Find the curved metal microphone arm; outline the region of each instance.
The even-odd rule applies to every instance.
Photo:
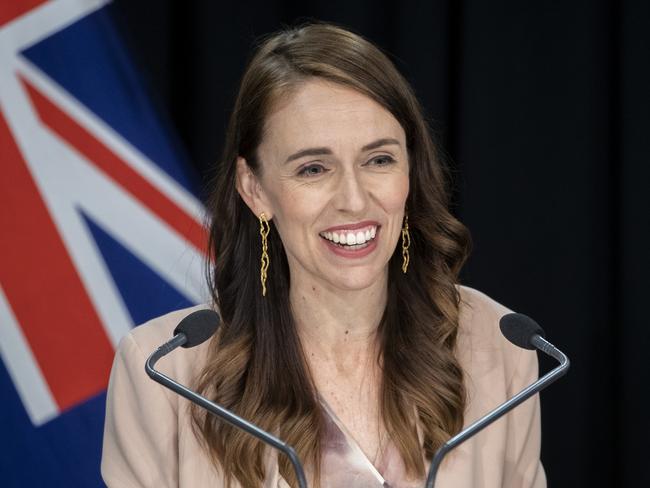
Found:
[[[565,354],[539,335],[534,335],[530,341],[533,346],[560,362],[558,366],[504,403],[487,414],[450,439],[438,449],[432,459],[425,487],[433,488],[439,466],[447,453],[465,441],[535,394],[541,391],[561,377],[567,372],[570,366],[570,361]]]
[[[159,347],[150,355],[145,364],[145,370],[150,378],[192,402],[200,406],[229,423],[245,431],[260,440],[284,453],[290,460],[294,468],[298,482],[299,488],[307,488],[306,479],[302,465],[294,449],[283,441],[268,433],[251,423],[180,384],[153,368],[159,359],[187,342],[187,338],[184,333],[179,333],[167,342]]]

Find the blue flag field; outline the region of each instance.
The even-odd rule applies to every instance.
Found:
[[[106,386],[115,349],[120,340],[133,326],[168,311],[206,301],[203,268],[206,256],[202,206],[196,196],[196,175],[152,107],[130,59],[111,22],[104,0],[14,0],[0,4],[0,319],[0,413],[3,434],[0,438],[0,474],[3,487],[103,487],[99,472]]]

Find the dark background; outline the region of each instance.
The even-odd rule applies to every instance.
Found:
[[[413,86],[447,151],[455,176],[455,212],[474,234],[475,250],[462,279],[513,309],[534,316],[546,329],[547,337],[567,352],[573,363],[568,376],[542,394],[543,422],[543,460],[551,487],[600,486],[649,486],[648,455],[650,370],[642,353],[650,338],[644,290],[650,266],[647,250],[650,244],[650,1],[444,1],[359,2],[329,1],[188,2],[116,0],[110,8],[161,113],[168,118],[201,175],[217,160],[237,85],[256,37],[308,18],[336,22],[352,29],[383,47]],[[543,371],[553,365],[542,360]]]

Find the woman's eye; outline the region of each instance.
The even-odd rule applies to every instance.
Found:
[[[377,166],[385,166],[396,162],[396,161],[393,157],[386,155],[382,155],[372,159],[367,163],[369,164]]]
[[[326,169],[322,165],[318,164],[311,164],[303,167],[297,172],[299,176],[311,177],[320,175],[326,171]]]

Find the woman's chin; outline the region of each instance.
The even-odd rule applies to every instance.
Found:
[[[327,281],[329,281],[332,288],[344,292],[360,291],[375,287],[385,278],[386,274],[375,270],[358,268],[356,269],[348,269],[345,276],[330,277]]]

